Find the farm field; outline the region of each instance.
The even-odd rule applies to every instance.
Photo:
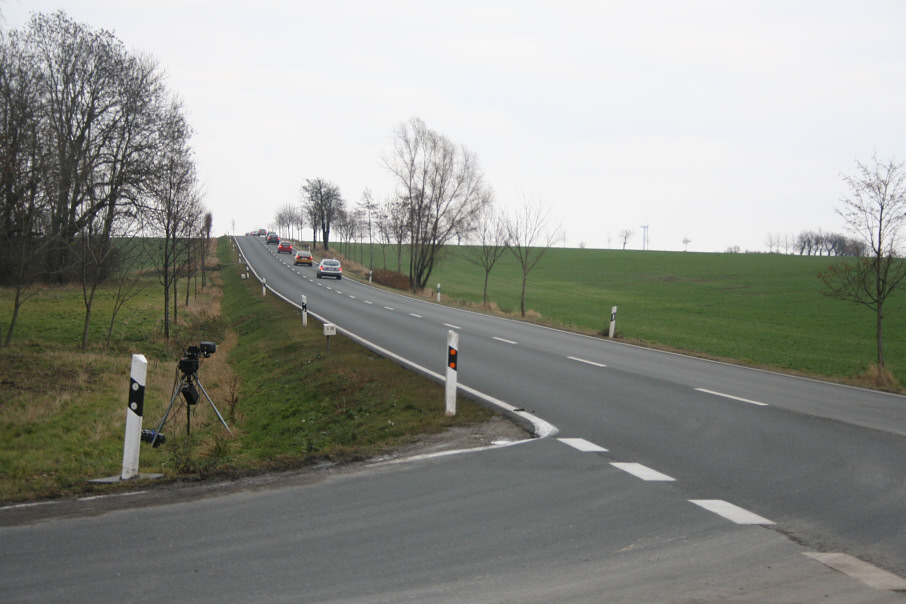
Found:
[[[528,275],[526,298],[527,318],[593,334],[607,334],[612,306],[618,306],[616,336],[625,341],[684,351],[748,364],[869,385],[861,378],[876,361],[875,316],[867,307],[826,297],[818,274],[838,258],[764,254],[727,254],[551,248]],[[431,276],[432,287],[439,283],[445,301],[481,307],[484,269],[467,261],[465,247],[449,246]],[[895,294],[885,307],[884,348],[887,367],[900,384],[906,383],[906,291]],[[490,274],[487,302],[496,310],[519,317],[521,269],[512,254],[504,253]],[[383,252],[374,250],[375,266],[383,265]],[[396,263],[388,248],[388,268],[396,270]]]

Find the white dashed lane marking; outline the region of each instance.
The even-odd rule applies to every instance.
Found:
[[[646,481],[676,481],[673,477],[667,475],[656,471],[648,467],[638,463],[634,463],[612,462],[611,465],[618,468],[639,478]]]
[[[746,510],[728,502],[721,500],[689,500],[690,502],[721,516],[738,524],[756,524],[763,525],[774,524],[774,522]]]
[[[569,355],[568,359],[594,366],[603,368],[607,365],[576,357],[570,356]]]
[[[459,326],[447,323],[444,323],[444,326],[454,329],[461,329],[461,327]]]
[[[805,555],[876,589],[891,590],[906,590],[906,580],[894,574],[874,566],[852,556],[841,553],[827,553],[805,552]]]
[[[584,439],[578,438],[559,438],[558,440],[580,451],[587,452],[607,452],[608,450]]]
[[[517,342],[495,336],[493,339],[501,342],[513,345],[517,345]]]
[[[695,388],[695,390],[701,392],[725,398],[747,403],[759,406],[768,406],[768,404],[766,403],[756,401],[727,394],[722,393],[702,388]]]

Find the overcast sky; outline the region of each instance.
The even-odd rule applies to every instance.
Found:
[[[394,128],[413,117],[476,154],[501,208],[513,207],[524,198],[542,201],[551,208],[551,227],[560,222],[569,247],[619,248],[621,230],[634,231],[627,248],[642,249],[642,225],[648,225],[648,248],[652,249],[688,251],[766,250],[768,234],[797,234],[806,229],[844,230],[835,210],[845,190],[840,176],[854,173],[855,162],[906,158],[906,3],[898,0],[804,1],[499,1],[333,0],[329,1],[63,0],[0,0],[5,28],[22,28],[31,12],[63,10],[73,19],[114,33],[128,48],[154,56],[168,75],[170,89],[181,97],[196,133],[192,141],[216,233],[243,232],[271,223],[279,206],[300,201],[299,189],[307,178],[323,178],[337,184],[349,204],[359,203],[366,186],[379,202],[389,197],[395,187],[380,158],[392,149]]]

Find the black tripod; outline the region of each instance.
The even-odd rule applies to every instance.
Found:
[[[169,405],[151,442],[153,448],[159,435],[178,396],[182,394],[186,402],[187,434],[190,434],[191,412],[191,407],[197,403],[199,398],[198,389],[200,389],[225,428],[232,434],[228,426],[209,396],[197,375],[198,365],[198,359],[189,357],[181,360],[178,367],[172,397]]]

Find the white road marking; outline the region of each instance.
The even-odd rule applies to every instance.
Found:
[[[51,504],[59,502],[57,501],[38,501],[40,502],[35,502],[16,504],[0,507],[0,510],[7,510],[25,508]]]
[[[392,307],[386,306],[384,308],[387,310],[392,311],[396,310]]]
[[[352,299],[356,299],[356,296],[350,295],[349,294],[349,298]]]
[[[444,323],[444,325],[453,329],[463,329],[459,326],[447,323]]]
[[[580,438],[559,438],[558,440],[578,450],[585,452],[607,452],[608,450],[584,439]]]
[[[368,300],[365,300],[364,303],[367,304],[373,304],[373,302]]]
[[[81,502],[88,501],[105,498],[118,497],[123,497],[136,495],[145,493],[148,491],[133,491],[135,492],[120,493],[116,494],[104,495],[91,496],[79,498],[76,500]]]
[[[689,500],[690,502],[721,516],[738,524],[774,524],[774,522],[746,510],[728,502],[721,500]]]
[[[568,359],[591,365],[603,368],[607,366],[606,365],[580,358],[571,356],[567,356]]]
[[[747,403],[752,404],[759,406],[770,406],[766,403],[760,402],[731,395],[709,390],[702,388],[695,388],[695,390],[701,392],[718,396]]]
[[[633,463],[611,462],[612,465],[645,481],[676,481],[673,477],[658,472],[641,464]]]
[[[892,573],[874,566],[852,556],[841,553],[828,553],[804,552],[805,555],[870,586],[877,589],[890,590],[906,590],[906,580]]]
[[[493,339],[501,342],[513,345],[517,345],[517,342],[498,337],[493,337]]]
[[[416,318],[423,318],[422,315],[417,314],[413,313],[409,313],[409,316]]]

